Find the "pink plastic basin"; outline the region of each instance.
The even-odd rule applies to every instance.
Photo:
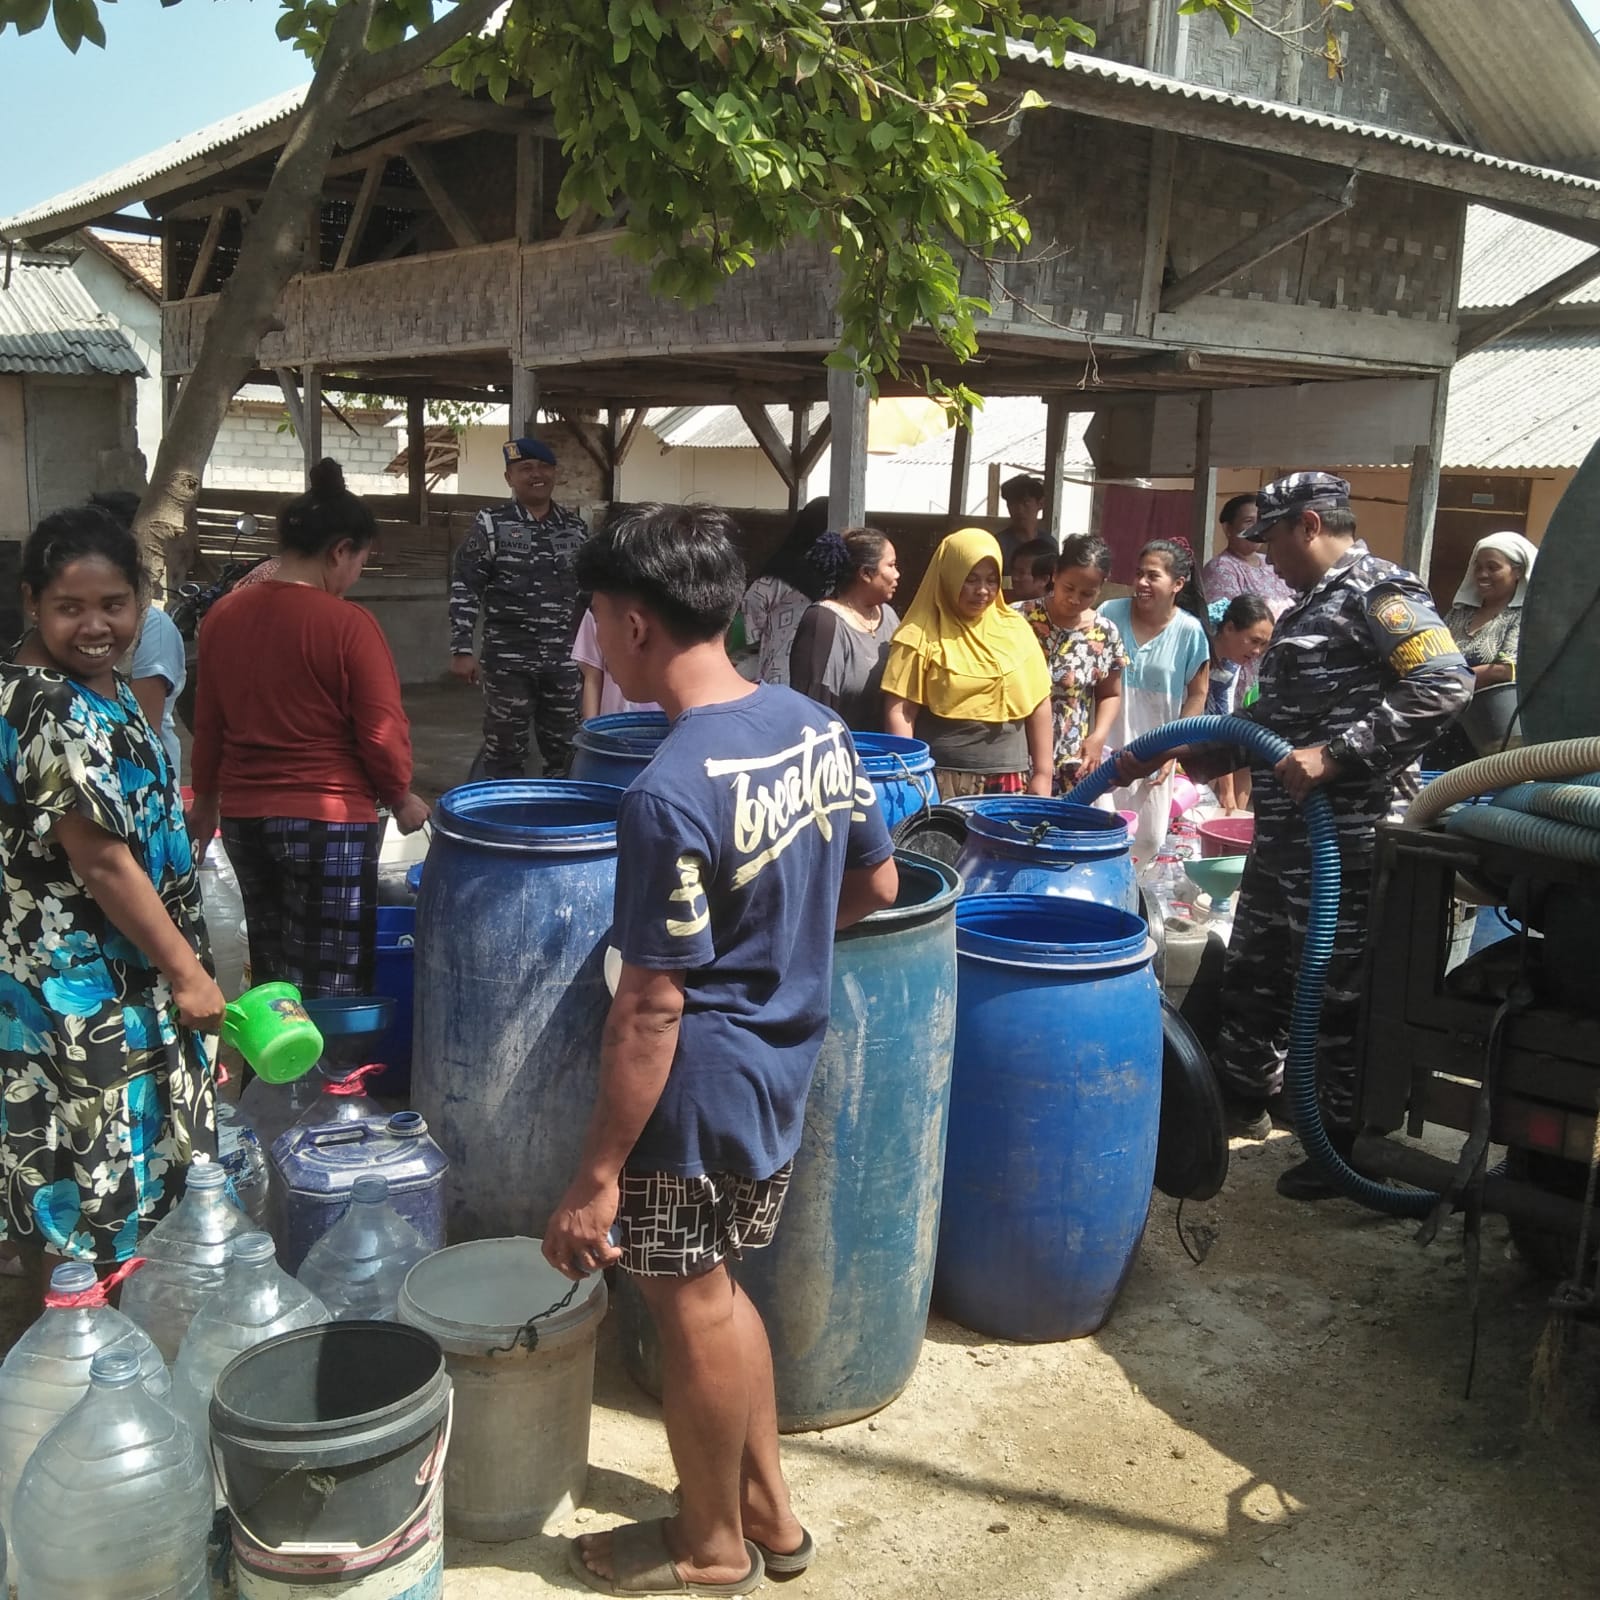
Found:
[[[1247,853],[1253,840],[1255,821],[1253,816],[1217,818],[1201,822],[1197,830],[1200,841],[1202,857],[1215,858]]]

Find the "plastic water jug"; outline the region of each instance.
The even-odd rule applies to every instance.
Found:
[[[244,902],[235,872],[221,840],[212,840],[198,869],[197,876],[207,928],[215,931],[212,942],[218,986],[227,1000],[232,1001],[249,986],[245,973],[245,954],[238,941],[230,936],[230,931],[243,925],[245,917]]]
[[[387,1182],[390,1205],[418,1232],[431,1250],[444,1247],[444,1183],[449,1164],[420,1116],[411,1111],[340,1124],[291,1128],[275,1142],[271,1152],[275,1200],[274,1234],[284,1268],[297,1273],[309,1250],[344,1214],[356,1182],[365,1175],[382,1176]]]
[[[387,1113],[363,1091],[366,1081],[386,1070],[381,1062],[350,1068],[330,1065],[325,1058],[308,1076],[308,1082],[317,1091],[311,1102],[291,1126],[306,1127],[357,1121],[370,1117],[383,1118]]]
[[[217,1376],[235,1356],[275,1335],[329,1321],[329,1314],[319,1299],[276,1265],[271,1237],[262,1231],[239,1234],[231,1242],[222,1286],[201,1305],[185,1334],[173,1375],[173,1406],[204,1441],[209,1435],[209,1405]]]
[[[202,1600],[208,1595],[207,1544],[213,1513],[210,1465],[192,1429],[142,1387],[138,1355],[121,1345],[95,1354],[89,1390],[80,1403],[41,1441],[22,1476],[13,1509],[18,1592],[28,1600]]]
[[[171,1392],[170,1377],[161,1354],[145,1332],[119,1311],[103,1303],[103,1290],[93,1266],[85,1262],[65,1262],[53,1269],[44,1312],[11,1348],[0,1368],[0,1525],[13,1525],[12,1506],[21,1473],[42,1437],[81,1399],[89,1387],[91,1358],[105,1348],[125,1348],[135,1353],[147,1391],[165,1404]]]
[[[399,1293],[409,1270],[434,1249],[390,1204],[387,1179],[369,1175],[355,1180],[345,1214],[309,1252],[299,1273],[300,1283],[320,1298],[334,1320],[396,1320]]]
[[[218,1142],[218,1160],[228,1176],[233,1198],[257,1227],[267,1228],[270,1214],[269,1191],[269,1167],[266,1150],[248,1116],[234,1103],[218,1098],[215,1108]]]
[[[148,1263],[124,1285],[121,1310],[148,1333],[169,1364],[176,1359],[184,1335],[199,1306],[222,1284],[228,1243],[235,1235],[252,1230],[249,1217],[226,1196],[227,1175],[221,1165],[199,1159],[188,1169],[185,1196],[143,1243],[141,1250]]]
[[[263,1150],[270,1152],[275,1141],[305,1113],[321,1092],[322,1081],[315,1070],[287,1084],[273,1084],[254,1076],[240,1096],[239,1106],[255,1128]]]

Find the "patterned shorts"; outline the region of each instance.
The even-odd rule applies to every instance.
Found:
[[[937,768],[934,775],[940,796],[943,800],[982,795],[1020,795],[1027,792],[1028,774],[1019,772],[990,774],[968,772],[955,769]]]
[[[745,1250],[766,1247],[773,1238],[792,1174],[792,1160],[769,1178],[758,1180],[731,1174],[684,1176],[662,1173],[622,1173],[619,1217],[622,1257],[619,1266],[638,1276],[694,1277],[712,1270],[726,1258],[740,1259]]]

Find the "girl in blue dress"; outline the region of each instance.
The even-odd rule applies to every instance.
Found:
[[[203,962],[206,947],[193,859],[167,755],[115,665],[133,642],[142,609],[142,571],[134,537],[103,511],[89,506],[46,517],[23,547],[21,587],[28,632],[0,670],[0,1236],[18,1248],[31,1271],[42,1275],[45,1253],[109,1264],[134,1254],[142,1221],[161,1217],[181,1191],[181,1172],[197,1152],[215,1150],[213,1077],[197,1036],[217,1029],[225,1001]]]

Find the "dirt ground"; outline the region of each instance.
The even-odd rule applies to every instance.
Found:
[[[1184,1208],[1182,1223],[1203,1263],[1193,1264],[1178,1241],[1173,1202],[1157,1196],[1139,1263],[1108,1325],[1093,1339],[1035,1347],[986,1340],[935,1316],[911,1387],[874,1419],[785,1441],[798,1510],[822,1546],[818,1563],[790,1592],[820,1600],[944,1596],[1187,1600],[1502,1595],[1590,1598],[1600,1587],[1594,1511],[1600,1489],[1600,1329],[1580,1328],[1563,1365],[1564,1410],[1549,1430],[1530,1423],[1529,1370],[1544,1324],[1547,1287],[1515,1258],[1500,1219],[1486,1222],[1474,1397],[1463,1399],[1472,1339],[1458,1224],[1422,1251],[1410,1223],[1385,1220],[1343,1201],[1298,1207],[1275,1197],[1273,1179],[1299,1152],[1288,1134],[1259,1147],[1235,1145],[1232,1178],[1215,1202]],[[674,1478],[656,1408],[625,1377],[613,1338],[601,1335],[588,1505],[558,1531],[562,1536],[668,1511]],[[566,1572],[563,1537],[554,1535],[500,1547],[449,1541],[446,1591],[451,1600],[498,1600],[582,1588]]]

